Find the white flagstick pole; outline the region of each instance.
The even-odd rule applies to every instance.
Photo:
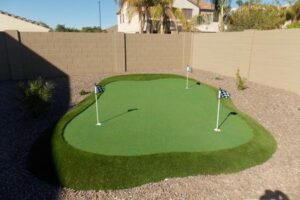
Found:
[[[99,121],[98,107],[98,102],[97,93],[97,89],[95,85],[95,98],[96,106],[96,110],[97,124],[96,125],[100,126],[101,124]]]
[[[217,116],[216,129],[215,127],[214,131],[218,132],[222,131],[219,129],[219,117],[220,105],[221,93],[219,89],[218,94],[218,105],[217,112]]]
[[[187,74],[186,85],[186,89],[189,89],[189,80],[188,73],[189,75],[188,67],[186,70]]]

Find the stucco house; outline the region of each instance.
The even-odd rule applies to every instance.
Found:
[[[21,32],[49,32],[50,30],[51,29],[47,27],[41,23],[37,22],[21,17],[8,13],[9,12],[0,11],[0,31],[11,30],[17,30]]]
[[[185,16],[187,20],[191,20],[193,17],[198,15],[200,9],[200,13],[205,21],[204,23],[200,25],[195,27],[198,31],[207,32],[217,32],[219,31],[217,11],[216,13],[214,4],[209,3],[202,0],[197,6],[197,0],[174,0],[173,7],[181,9]],[[137,33],[141,32],[140,27],[140,20],[138,14],[133,14],[130,21],[130,17],[129,19],[128,4],[124,3],[117,14],[118,32],[131,33]]]

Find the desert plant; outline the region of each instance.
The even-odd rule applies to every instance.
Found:
[[[42,112],[48,108],[50,103],[52,103],[55,85],[52,82],[46,81],[41,77],[38,77],[38,78],[34,80],[30,80],[26,83],[20,83],[19,87],[20,85],[21,96],[19,99],[20,103],[21,101],[21,106],[34,117],[39,117]]]
[[[222,80],[222,79],[219,75],[215,75],[213,79],[216,80]]]
[[[89,91],[86,91],[83,89],[78,93],[83,96],[84,95],[86,95],[90,93]]]
[[[300,28],[300,22],[295,22],[290,24],[286,27],[289,29]]]
[[[237,70],[236,77],[236,85],[238,90],[243,90],[247,88],[245,84],[246,80],[245,82],[245,78],[244,80],[240,75],[240,72],[238,68]]]

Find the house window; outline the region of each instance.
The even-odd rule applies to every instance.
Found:
[[[187,20],[190,20],[192,17],[192,11],[194,10],[190,9],[183,8],[182,11]]]

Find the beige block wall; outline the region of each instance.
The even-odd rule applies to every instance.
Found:
[[[0,80],[9,80],[10,74],[10,66],[9,66],[7,53],[6,42],[5,34],[0,32]]]
[[[132,72],[138,71],[142,72],[151,71],[179,69],[185,70],[186,65],[191,64],[194,68],[234,77],[238,67],[242,76],[250,80],[258,83],[288,90],[293,92],[300,93],[300,30],[274,30],[272,31],[250,31],[230,33],[202,34],[190,34],[186,33],[170,35],[147,35],[115,33],[35,33],[10,31],[0,34],[0,80],[14,80],[31,78],[41,75],[48,77],[52,76],[71,75],[80,76],[85,75],[127,71]]]
[[[130,34],[126,35],[126,43],[127,67],[128,71],[158,70],[161,69],[177,69],[182,67],[182,60],[184,55],[183,48],[183,35],[179,34],[169,35],[159,35],[161,34],[154,35],[150,35],[142,34],[144,35],[136,34]]]
[[[259,83],[275,87],[289,90],[300,94],[300,29],[296,30],[284,30],[262,31],[256,31],[254,35],[252,55],[250,71],[250,80]]]
[[[273,30],[271,31],[250,31],[226,33],[208,34],[194,34],[192,40],[192,63],[195,68],[209,71],[225,75],[234,77],[237,69],[239,67],[241,75],[249,80],[262,84],[291,91],[300,94],[300,30]]]
[[[21,33],[21,37],[22,43],[25,47],[23,59],[25,63],[25,71],[27,72],[26,77],[31,77],[37,74],[45,74],[55,76],[63,73],[69,75],[83,75],[107,73],[119,70],[119,66],[122,66],[122,46],[118,43],[122,43],[123,39],[123,34],[80,33]],[[27,54],[32,54],[34,51],[34,57],[39,57],[44,60],[33,58]],[[53,70],[54,66],[57,70]],[[45,65],[49,65],[46,68]]]
[[[249,64],[251,48],[252,37],[253,33],[251,30],[246,32],[224,33],[214,33],[194,34],[193,37],[192,44],[193,48],[192,53],[192,64],[194,68],[199,69],[210,71],[229,76],[234,76],[238,68],[240,69],[241,75],[248,78]]]
[[[21,44],[18,42],[20,38],[20,36],[19,32],[15,31],[7,31],[5,34],[6,45],[7,53],[7,59],[9,63],[10,71],[11,72],[10,77],[12,79],[23,79],[24,70],[22,60]]]

